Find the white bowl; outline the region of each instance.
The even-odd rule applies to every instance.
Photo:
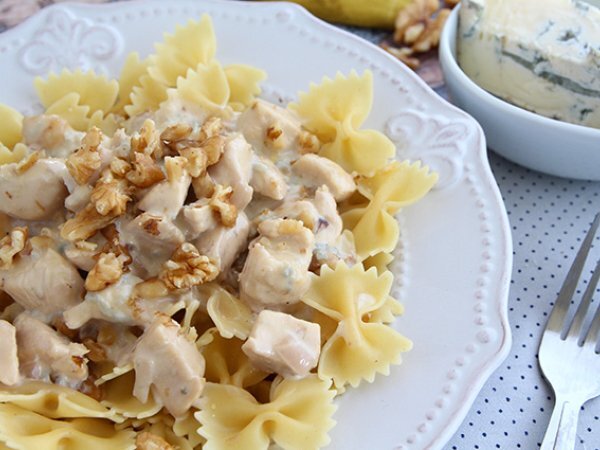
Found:
[[[484,130],[488,145],[494,151],[508,159],[529,168],[553,175],[569,178],[591,180],[600,180],[600,130],[551,119],[515,106],[497,97],[481,88],[466,75],[459,66],[456,59],[456,42],[459,10],[457,6],[449,17],[442,32],[439,51],[441,67],[444,73],[449,94],[454,103],[477,119]]]

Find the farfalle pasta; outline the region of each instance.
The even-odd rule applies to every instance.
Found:
[[[388,269],[400,231],[393,214],[424,196],[437,178],[419,163],[393,161],[395,145],[379,131],[362,128],[374,101],[371,72],[326,77],[286,109],[260,98],[265,71],[245,64],[221,65],[211,18],[206,16],[177,27],[148,57],[132,53],[125,58],[118,80],[91,72],[65,70],[34,82],[45,113],[27,118],[8,106],[0,105],[0,211],[0,287],[0,448],[167,450],[269,449],[274,443],[285,450],[310,450],[327,446],[338,394],[389,371],[412,344],[390,325],[404,308],[390,293],[393,277]]]

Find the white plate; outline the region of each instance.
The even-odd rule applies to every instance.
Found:
[[[551,119],[520,108],[502,100],[481,88],[464,73],[456,62],[456,38],[459,8],[455,8],[446,23],[441,35],[439,55],[449,93],[454,103],[471,114],[481,123],[491,149],[514,162],[529,168],[561,177],[590,180],[600,180],[600,129],[592,128]]]
[[[506,304],[512,260],[512,246],[506,213],[486,159],[484,135],[474,120],[433,93],[419,78],[391,57],[365,41],[313,18],[300,7],[282,3],[272,4],[211,1],[153,2],[112,3],[108,6],[60,5],[49,7],[20,26],[0,35],[0,55],[3,79],[0,101],[13,105],[26,113],[38,110],[31,79],[62,67],[93,68],[116,76],[128,51],[150,52],[164,31],[172,31],[175,25],[207,12],[213,17],[218,41],[218,56],[224,63],[245,62],[265,69],[270,75],[265,89],[267,97],[286,99],[326,75],[370,68],[374,75],[374,106],[367,125],[384,131],[397,143],[399,158],[421,159],[440,173],[440,184],[424,200],[400,213],[402,236],[393,270],[396,274],[395,293],[406,306],[406,313],[394,326],[414,341],[414,348],[389,377],[377,376],[375,383],[349,391],[338,400],[337,425],[332,431],[332,450],[379,450],[440,448],[456,430],[485,380],[506,356],[510,343]]]

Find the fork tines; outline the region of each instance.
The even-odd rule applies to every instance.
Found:
[[[569,307],[585,265],[591,247],[600,224],[600,212],[595,218],[576,256],[559,293],[546,327],[548,331],[560,332],[561,339],[577,340],[578,345],[591,344],[595,346],[600,328],[600,308],[597,308],[593,316],[593,321],[590,328],[591,319],[585,320],[600,277],[600,259],[597,263],[595,269],[574,315],[570,319],[568,313]]]

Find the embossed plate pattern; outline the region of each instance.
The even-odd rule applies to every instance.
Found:
[[[164,31],[173,30],[175,25],[206,12],[213,16],[218,40],[218,57],[225,63],[248,63],[265,69],[269,75],[264,96],[283,101],[326,75],[332,77],[338,71],[371,69],[374,76],[375,92],[373,110],[366,125],[386,132],[397,144],[399,158],[421,159],[441,174],[438,186],[425,199],[399,214],[402,234],[392,268],[396,275],[394,291],[407,310],[394,326],[414,341],[414,349],[405,356],[403,364],[393,368],[389,377],[378,376],[374,384],[364,384],[338,398],[337,425],[331,433],[333,450],[410,450],[441,447],[456,429],[483,383],[504,358],[510,346],[510,331],[507,321],[506,306],[512,259],[512,247],[506,213],[487,162],[483,132],[475,121],[437,96],[414,74],[371,44],[313,18],[300,7],[281,3],[255,4],[214,1],[156,1],[113,3],[108,6],[64,4],[47,8],[20,26],[0,35],[3,88],[0,92],[0,101],[17,107],[26,114],[40,111],[32,86],[34,76],[64,67],[96,70],[116,76],[127,52],[134,50],[146,55]]]

